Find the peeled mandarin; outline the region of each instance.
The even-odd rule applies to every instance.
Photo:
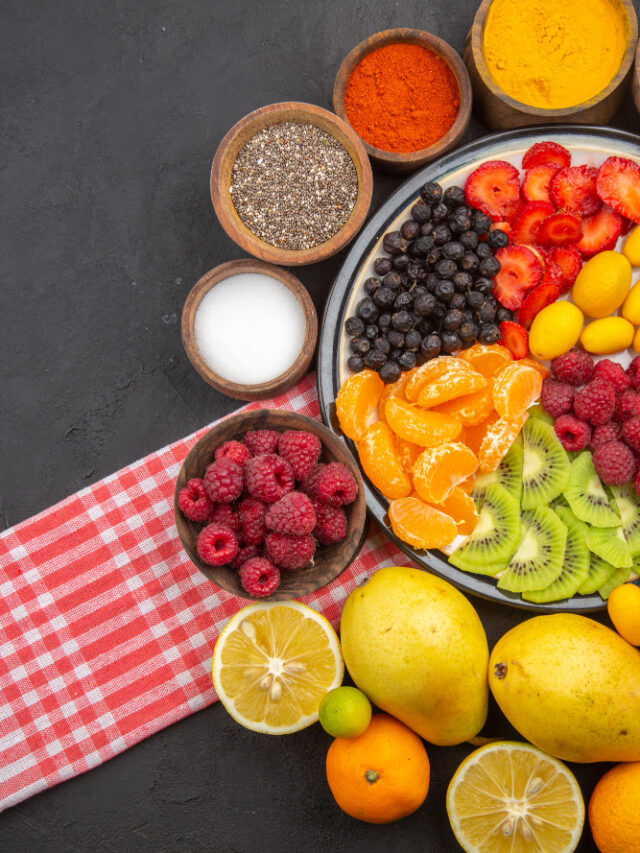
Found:
[[[469,476],[475,474],[479,464],[476,457],[468,447],[458,442],[443,444],[438,447],[426,449],[418,458],[414,466],[414,488],[423,500],[429,503],[439,504],[446,500],[457,486]]]
[[[377,373],[371,370],[364,370],[358,373],[353,374],[343,383],[336,397],[336,414],[343,433],[354,441],[358,441],[364,433],[368,420],[384,391],[384,385]]]
[[[640,266],[640,225],[638,225],[630,232],[625,241],[622,250],[624,255],[628,259],[632,266]]]
[[[404,395],[408,401],[416,402],[422,388],[429,383],[434,382],[447,372],[468,372],[470,366],[465,362],[452,356],[442,356],[433,358],[411,371],[411,376],[404,387]]]
[[[602,251],[586,262],[576,277],[572,292],[573,301],[587,316],[598,319],[607,317],[616,311],[623,303],[628,293],[631,281],[631,264],[626,256],[616,251]]]
[[[408,496],[411,491],[411,481],[404,469],[396,451],[394,435],[388,425],[382,422],[378,422],[371,425],[366,429],[362,438],[357,445],[361,464],[366,475],[377,489],[386,497],[392,500]]]
[[[440,548],[452,542],[458,532],[456,522],[440,508],[433,507],[414,497],[408,497],[390,502],[389,517],[393,531],[401,539],[414,547],[422,549]]]
[[[615,316],[596,320],[586,325],[580,336],[580,342],[586,351],[594,354],[605,355],[619,352],[629,347],[634,337],[634,327],[630,322],[622,317]]]
[[[461,431],[461,421],[450,415],[445,413],[426,411],[422,408],[391,396],[387,402],[385,408],[385,419],[389,426],[396,435],[410,442],[426,447],[436,446],[456,439]]]
[[[633,583],[624,583],[616,588],[611,592],[607,601],[607,607],[609,616],[618,633],[628,642],[633,645],[640,646],[640,587]]]
[[[629,292],[622,307],[622,316],[635,325],[640,325],[640,278],[633,286]]]
[[[544,361],[550,360],[569,351],[577,343],[582,327],[584,318],[581,310],[575,305],[567,301],[557,301],[541,310],[534,318],[529,334],[529,348],[531,353],[536,359]]]
[[[462,425],[476,425],[484,421],[490,415],[494,408],[493,401],[492,388],[490,384],[472,394],[460,396],[441,404],[431,411],[435,413],[435,411],[447,414],[457,419]]]

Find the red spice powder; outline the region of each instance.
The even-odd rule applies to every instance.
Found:
[[[403,43],[395,43],[378,48],[364,57],[354,69],[347,83],[345,94],[345,110],[351,126],[368,143],[383,150],[394,152],[411,152],[430,146],[442,137],[454,123],[459,110],[459,91],[453,74],[446,62],[430,50],[418,45]]]

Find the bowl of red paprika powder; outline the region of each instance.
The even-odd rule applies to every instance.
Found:
[[[472,91],[468,72],[460,56],[448,43],[427,31],[405,28],[396,28],[377,33],[355,46],[340,65],[334,84],[333,103],[335,112],[351,126],[360,137],[373,163],[386,171],[409,172],[422,166],[456,146],[464,135],[470,120],[472,101]]]

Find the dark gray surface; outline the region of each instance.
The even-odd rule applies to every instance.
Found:
[[[0,419],[1,527],[12,525],[80,488],[237,407],[203,383],[186,360],[179,338],[179,315],[188,290],[203,272],[220,262],[242,256],[216,223],[208,193],[208,171],[217,143],[231,124],[255,107],[278,100],[301,99],[329,107],[333,77],[343,55],[362,37],[391,26],[414,26],[433,31],[460,49],[477,4],[471,0],[415,0],[384,4],[361,0],[237,2],[210,0],[124,2],[5,0],[0,10],[0,67],[3,137],[0,194],[3,227],[0,347],[3,373]],[[335,808],[324,779],[324,758],[330,739],[316,726],[297,735],[273,739],[241,730],[218,704],[188,718],[89,773],[34,798],[0,815],[0,848],[6,853],[61,853],[65,851],[257,853],[261,851],[452,851],[458,849],[447,822],[443,800],[449,778],[469,748],[429,749],[433,783],[425,806],[410,818],[389,827],[373,827],[351,820]],[[337,258],[298,272],[320,310],[341,259]],[[490,645],[523,614],[474,600],[486,626]],[[376,175],[373,210],[399,182],[394,178]],[[586,798],[604,767],[576,768]],[[639,119],[629,104],[612,124],[637,131]],[[495,712],[486,731],[502,735],[510,730]],[[467,138],[483,134],[483,127],[474,121]],[[579,850],[594,850],[587,831]]]

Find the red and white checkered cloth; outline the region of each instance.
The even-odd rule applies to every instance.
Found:
[[[0,811],[46,788],[91,769],[152,734],[217,700],[210,678],[211,652],[218,634],[229,617],[248,602],[216,588],[191,563],[182,548],[173,521],[173,484],[184,457],[209,426],[132,464],[0,535]],[[334,582],[302,600],[324,613],[336,626],[344,599],[356,584],[382,565],[407,564],[407,558],[374,526],[356,561]],[[247,408],[286,408],[319,419],[314,375],[309,375],[287,394]]]

